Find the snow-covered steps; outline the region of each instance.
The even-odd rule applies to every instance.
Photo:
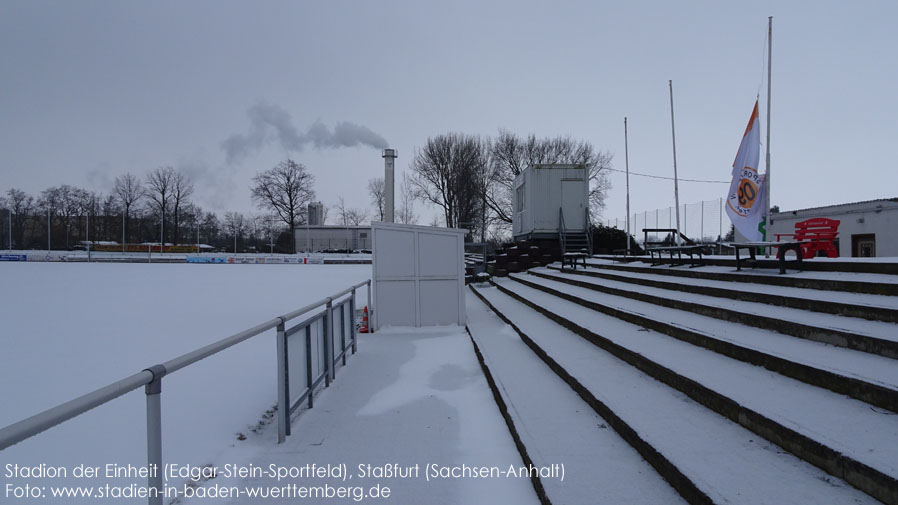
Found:
[[[889,322],[898,322],[898,296],[876,295],[779,286],[775,287],[751,283],[738,283],[716,280],[683,277],[675,278],[656,273],[637,272],[601,269],[565,269],[566,272],[585,276],[685,292],[793,308],[818,312]],[[555,270],[562,270],[557,263],[549,267]]]
[[[536,289],[506,281],[497,283],[500,289],[522,302],[529,305],[593,343],[655,378],[686,394],[699,403],[763,436],[834,475],[843,478],[878,496],[889,496],[887,489],[898,490],[898,416],[871,409],[869,405],[712,352],[604,314],[598,314],[585,307],[555,299]],[[890,503],[898,503],[898,495],[893,495]]]
[[[530,274],[610,294],[698,314],[779,332],[784,334],[898,359],[898,323],[812,312],[798,308],[773,306],[757,301],[747,301],[730,298],[728,291],[735,295],[743,292],[740,288],[746,285],[729,283],[734,289],[705,294],[702,287],[696,287],[695,293],[681,291],[672,286],[689,286],[688,282],[668,283],[664,286],[653,286],[642,283],[642,276],[621,276],[615,279],[594,277],[591,272],[542,268],[529,269]],[[834,296],[838,294],[791,287],[805,292],[808,297],[817,298],[817,294]],[[889,297],[878,295],[842,294],[850,296],[880,297],[885,302],[898,302],[898,297]],[[763,300],[775,300],[786,299],[775,292],[771,292],[764,296]],[[815,303],[820,307],[827,305],[826,301],[821,300]],[[894,310],[894,317],[898,321],[898,310]]]
[[[618,271],[638,272],[680,277],[760,284],[778,286],[807,288],[812,289],[898,296],[898,275],[842,272],[812,272],[806,271],[798,272],[791,270],[785,275],[781,275],[774,269],[743,270],[739,273],[733,267],[723,266],[705,266],[692,269],[688,268],[661,266],[652,267],[649,263],[639,262],[619,263],[603,259],[588,259],[587,266],[591,268]]]
[[[521,333],[521,338],[606,420],[616,419],[614,427],[627,441],[636,440],[634,447],[649,445],[647,452],[666,464],[654,466],[679,490],[693,486],[698,493],[682,495],[691,503],[790,503],[876,503],[873,498],[776,446],[736,423],[708,409],[693,399],[538,313],[496,288],[474,288]],[[516,285],[514,281],[496,280],[499,286]],[[604,324],[627,324],[608,317]],[[624,328],[616,326],[608,329],[613,334]],[[681,480],[668,477],[669,473],[682,476]],[[695,366],[700,363],[684,362],[683,366]],[[634,332],[642,333],[639,328],[629,325]],[[542,292],[531,295],[550,298]],[[569,303],[570,307],[585,310]]]
[[[556,504],[671,504],[683,502],[676,491],[656,473],[648,463],[600,417],[522,341],[521,337],[476,297],[467,295],[466,300],[469,331],[481,358],[482,365],[508,423],[534,466],[540,468],[563,463],[565,467],[564,482],[557,479],[540,479],[543,491],[550,502]]]
[[[898,275],[898,263],[894,258],[884,257],[842,257],[834,258],[819,257],[802,260],[801,270],[825,274],[836,272],[859,274],[875,274]],[[756,255],[755,261],[750,261],[747,250],[743,257],[742,267],[749,270],[774,269],[779,269],[779,262],[774,250],[767,257],[763,253]],[[736,259],[732,254],[726,255],[713,254],[703,256],[702,265],[729,268],[736,268]],[[632,257],[596,254],[592,258],[618,262],[652,262],[651,256]],[[789,253],[787,260],[790,271],[794,264],[794,253]],[[671,264],[669,259],[665,264]]]
[[[892,359],[793,337],[770,331],[608,294],[530,275],[517,274],[509,278],[517,282],[503,284],[501,288],[517,291],[527,287],[534,288],[552,296],[540,298],[535,307],[549,313],[564,309],[573,303],[658,332],[745,362],[761,366],[789,377],[852,397],[893,412],[898,412],[898,367]]]

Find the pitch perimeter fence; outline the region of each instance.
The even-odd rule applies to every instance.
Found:
[[[695,242],[712,243],[717,242],[727,235],[730,227],[729,219],[725,215],[723,197],[715,200],[680,205],[680,231]],[[630,219],[630,233],[640,245],[644,240],[642,228],[676,228],[676,214],[674,206],[644,211],[633,214]],[[626,218],[601,219],[603,226],[626,230]]]

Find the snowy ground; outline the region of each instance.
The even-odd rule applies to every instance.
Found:
[[[337,380],[318,396],[316,407],[303,413],[292,425],[293,434],[281,445],[250,442],[244,447],[256,450],[229,453],[221,460],[235,466],[228,468],[219,466],[216,477],[203,483],[200,493],[235,487],[241,496],[214,500],[203,497],[184,500],[185,504],[228,503],[240,504],[353,503],[455,505],[499,503],[534,505],[540,503],[528,476],[511,475],[477,477],[463,473],[473,468],[519,469],[523,464],[477,361],[469,337],[462,326],[426,328],[394,328],[360,336],[358,354],[351,356],[346,368],[337,368]],[[273,464],[277,470],[303,467],[313,463],[321,466],[345,464],[346,476],[278,478],[267,473]],[[326,486],[348,492],[346,498],[301,498],[293,495],[306,487]],[[232,468],[259,469],[261,474],[238,478],[228,474]],[[245,493],[258,492],[262,496],[254,500]],[[384,487],[389,489],[389,497],[383,496]],[[283,490],[284,496],[270,496]],[[551,463],[566,463],[561,458]]]
[[[0,269],[0,428],[151,366],[220,339],[334,293],[370,277],[370,265],[241,265],[4,263]],[[259,436],[250,431],[276,399],[274,331],[269,332],[164,378],[162,401],[164,458],[167,462],[202,464],[214,462],[222,451],[239,444],[238,437],[272,437],[271,431]],[[0,470],[8,464],[61,466],[120,464],[145,465],[145,395],[139,389],[53,429],[0,452]],[[366,290],[359,290],[359,308],[366,303]],[[47,484],[46,479],[25,480],[18,483]],[[5,471],[0,473],[0,487],[9,483]],[[9,503],[9,499],[0,490],[0,503]],[[58,503],[92,503],[68,499]]]

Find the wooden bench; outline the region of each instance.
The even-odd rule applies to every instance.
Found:
[[[750,259],[753,263],[753,267],[757,265],[756,252],[758,248],[769,247],[778,247],[777,257],[779,261],[780,274],[786,274],[786,262],[785,255],[790,249],[796,253],[796,268],[801,271],[802,261],[802,247],[804,243],[799,241],[790,241],[788,242],[755,242],[733,243],[729,244],[735,249],[737,271],[741,271],[740,249],[746,249],[749,251]]]
[[[569,264],[572,269],[576,270],[577,263],[580,262],[585,270],[586,266],[586,260],[589,254],[582,252],[571,252],[562,254],[562,269],[564,269],[565,264]]]
[[[825,218],[812,218],[807,220],[795,223],[795,233],[786,233],[774,234],[778,242],[781,237],[792,237],[794,241],[802,243],[801,249],[803,258],[808,259],[815,257],[819,251],[824,252],[828,258],[837,258],[839,254],[834,245],[834,241],[838,235],[838,228],[841,221]]]
[[[663,264],[662,257],[663,253],[669,253],[671,262],[670,267],[678,266],[684,264],[682,257],[683,254],[688,254],[691,268],[697,267],[703,265],[703,260],[702,255],[704,251],[704,246],[700,245],[684,245],[682,246],[668,246],[647,248],[646,251],[649,253],[652,260],[652,266],[658,266]],[[677,256],[677,260],[673,260],[675,252]],[[654,258],[657,253],[657,262]]]

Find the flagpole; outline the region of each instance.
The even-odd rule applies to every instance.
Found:
[[[771,166],[770,155],[771,99],[771,71],[772,65],[771,61],[772,57],[772,16],[768,17],[768,60],[767,113],[766,124],[767,128],[766,135],[766,173],[765,178],[766,190],[766,202],[767,216],[765,230],[765,241],[769,234],[768,231],[771,225],[771,201],[770,197],[771,189],[771,174],[770,170]]]
[[[669,80],[670,95],[671,113],[672,133],[673,155],[674,178],[675,192],[676,218],[676,226],[675,243],[680,246],[680,219],[679,208],[678,185],[676,153],[674,118],[672,80]]]
[[[626,242],[627,240],[626,249],[626,255],[630,256],[631,252],[630,239],[630,203],[629,180],[628,155],[628,148],[627,117],[624,118],[625,140],[625,156],[626,178]]]
[[[767,214],[764,219],[764,241],[770,234],[768,231],[773,223],[771,222],[770,201],[770,79],[771,59],[773,56],[773,16],[768,16],[767,19],[767,151],[766,156],[767,170],[764,176],[764,184],[768,187],[764,197],[767,211]],[[764,257],[770,258],[770,246],[764,249]]]

